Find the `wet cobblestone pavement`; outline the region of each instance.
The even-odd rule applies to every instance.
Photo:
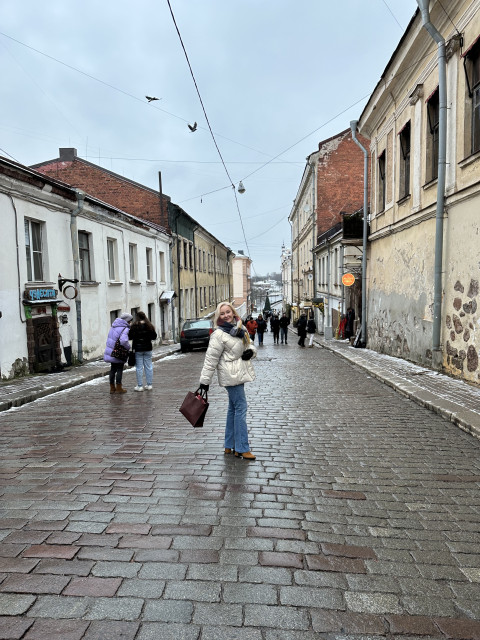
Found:
[[[254,463],[223,455],[223,432],[228,395],[214,383],[209,394],[210,406],[203,429],[192,429],[177,410],[187,390],[195,389],[205,353],[173,354],[155,363],[153,391],[133,394],[134,372],[124,375],[128,394],[110,396],[107,378],[97,379],[0,415],[0,640],[296,640],[364,638],[480,638],[480,441],[445,419],[409,400],[365,371],[326,349],[301,349],[295,344],[273,346],[269,333],[255,363],[258,380],[247,386],[251,446],[258,459]]]

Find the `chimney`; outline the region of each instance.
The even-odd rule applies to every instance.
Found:
[[[77,150],[74,148],[59,148],[59,154],[60,160],[67,161],[74,161],[77,156]]]
[[[238,254],[240,255],[244,255],[244,250],[238,250]]]

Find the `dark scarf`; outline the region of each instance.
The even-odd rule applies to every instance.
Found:
[[[225,321],[219,320],[217,323],[218,328],[225,332],[234,337],[243,338],[245,335],[245,330],[242,328],[237,328],[236,324],[229,323]]]

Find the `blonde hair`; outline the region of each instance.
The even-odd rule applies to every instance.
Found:
[[[247,330],[244,326],[241,319],[238,315],[235,309],[231,303],[227,301],[223,301],[217,305],[214,316],[214,325],[218,327],[218,323],[221,307],[225,306],[229,307],[233,313],[234,319],[236,322],[237,329],[244,329],[244,335],[243,340],[246,345],[250,344],[250,338]]]

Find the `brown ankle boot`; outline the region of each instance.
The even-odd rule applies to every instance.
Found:
[[[123,388],[121,383],[119,384],[117,384],[116,387],[115,392],[118,393],[122,393],[122,394],[127,392],[127,390]]]
[[[115,384],[110,384],[110,394],[114,394],[115,392]]]

